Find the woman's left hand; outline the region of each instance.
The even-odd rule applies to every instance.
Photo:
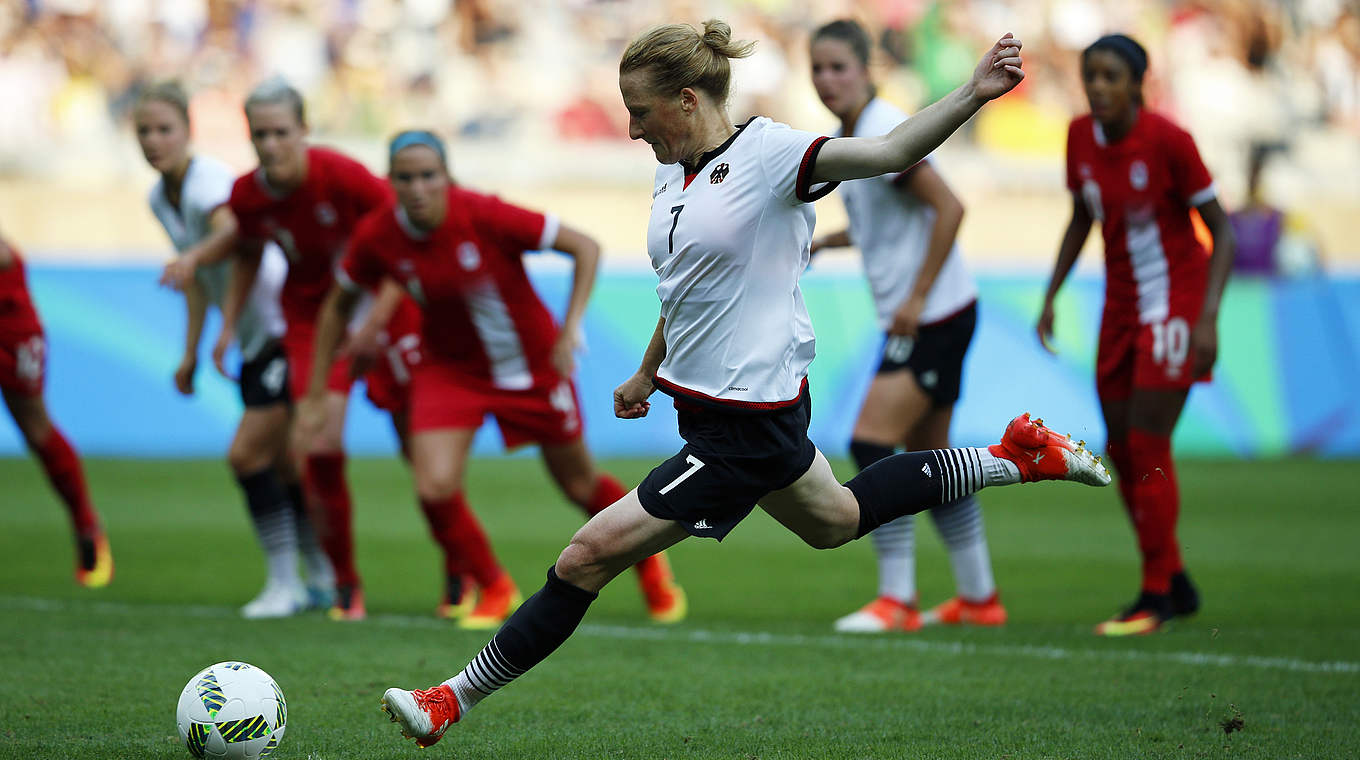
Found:
[[[551,349],[550,358],[554,368],[562,378],[571,378],[575,368],[575,352],[579,345],[576,330],[563,328]]]
[[[1024,79],[1025,73],[1022,68],[1021,41],[1008,32],[985,54],[975,70],[971,82],[975,95],[987,101],[997,98],[1014,88]]]
[[[1192,378],[1199,378],[1208,374],[1212,369],[1216,361],[1218,344],[1217,337],[1216,320],[1209,318],[1201,318],[1192,330],[1190,338],[1190,344],[1192,368]]]

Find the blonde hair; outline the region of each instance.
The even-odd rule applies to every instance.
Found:
[[[258,105],[269,104],[282,104],[290,107],[295,114],[298,122],[302,127],[306,125],[304,101],[299,92],[282,76],[274,75],[257,85],[249,94],[244,103],[244,110],[248,119],[251,108]]]
[[[171,106],[182,118],[186,126],[190,124],[189,113],[189,99],[185,90],[180,82],[174,79],[168,79],[155,82],[149,85],[142,90],[137,99],[138,106],[148,102],[159,102]]]
[[[667,94],[676,93],[687,87],[704,91],[720,103],[726,102],[730,85],[730,59],[747,57],[753,53],[755,43],[748,41],[732,42],[732,28],[725,22],[715,18],[704,22],[702,34],[690,24],[670,24],[653,27],[634,38],[623,54],[619,69],[620,76],[636,70],[647,70],[651,77],[651,86],[654,91]]]

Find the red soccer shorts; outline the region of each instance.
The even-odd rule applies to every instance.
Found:
[[[443,429],[477,429],[489,413],[495,417],[506,448],[513,448],[528,443],[551,446],[568,444],[578,439],[582,433],[577,392],[571,380],[564,380],[553,386],[523,390],[496,389],[483,382],[473,381],[447,366],[426,361],[416,367],[412,380],[411,409],[411,433]]]
[[[309,327],[295,328],[290,325],[282,341],[289,364],[290,383],[293,401],[297,402],[305,397],[310,383],[314,346],[314,330]],[[350,360],[344,357],[336,357],[329,371],[326,388],[330,391],[348,395],[354,380],[350,377]]]
[[[367,387],[367,397],[378,408],[395,414],[407,411],[410,403],[410,390],[413,369],[421,362],[421,340],[419,332],[410,332],[403,335],[387,339],[373,365],[365,376]]]
[[[1197,378],[1192,376],[1191,332],[1199,316],[1202,304],[1202,294],[1194,298],[1173,296],[1168,316],[1162,320],[1145,324],[1140,322],[1132,308],[1116,310],[1107,305],[1102,321],[1097,358],[1097,389],[1100,399],[1127,399],[1134,389],[1163,390],[1187,389],[1195,383],[1211,380],[1211,373]]]
[[[0,336],[0,389],[29,396],[41,396],[44,385],[46,351],[45,340],[42,332],[19,336]]]

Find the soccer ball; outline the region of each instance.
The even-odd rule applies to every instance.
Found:
[[[178,702],[176,719],[179,736],[194,757],[227,760],[256,760],[268,757],[278,746],[285,732],[287,712],[284,696],[275,681],[264,670],[246,663],[230,661],[212,665],[191,678],[182,691]]]

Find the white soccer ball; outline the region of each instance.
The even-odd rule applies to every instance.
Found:
[[[179,736],[194,757],[227,760],[255,760],[268,757],[278,746],[285,732],[287,716],[286,702],[278,685],[264,670],[246,663],[230,661],[212,665],[191,678],[182,691],[178,702],[176,719]]]

